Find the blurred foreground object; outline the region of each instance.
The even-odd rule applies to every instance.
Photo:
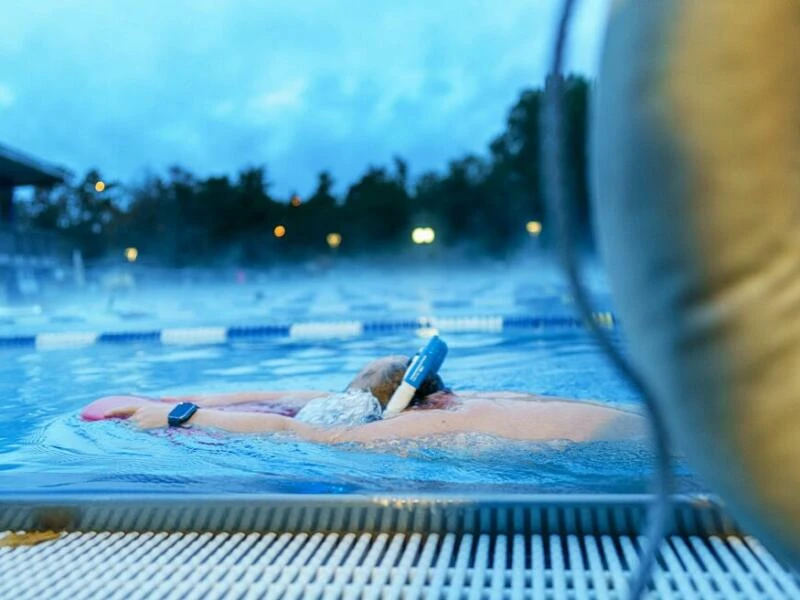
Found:
[[[682,0],[642,2],[615,1],[606,38],[592,118],[590,163],[598,238],[634,363],[663,406],[674,438],[703,479],[728,502],[733,513],[772,550],[799,565],[800,551],[800,134],[800,2],[796,0],[763,0],[753,3]]]

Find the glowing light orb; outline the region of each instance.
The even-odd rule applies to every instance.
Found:
[[[334,232],[326,235],[326,241],[330,248],[337,248],[341,245],[342,238],[341,234]]]
[[[526,229],[528,233],[534,236],[538,236],[542,230],[542,224],[538,221],[530,221],[526,223]]]
[[[411,235],[412,241],[416,244],[431,244],[435,239],[435,232],[433,228],[429,227],[418,227],[413,229]]]

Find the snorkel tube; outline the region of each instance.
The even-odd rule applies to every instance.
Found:
[[[413,358],[403,377],[402,382],[392,396],[383,412],[383,418],[390,418],[399,414],[408,406],[417,390],[428,376],[436,374],[446,358],[448,347],[438,336],[433,336],[428,342]]]

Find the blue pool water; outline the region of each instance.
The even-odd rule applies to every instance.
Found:
[[[652,458],[650,448],[639,443],[521,443],[471,435],[442,436],[421,440],[383,442],[368,448],[356,445],[329,447],[299,441],[285,435],[243,436],[177,431],[140,432],[121,422],[81,423],[77,411],[92,399],[112,393],[163,395],[266,389],[305,389],[340,390],[366,361],[385,354],[414,352],[424,341],[411,331],[388,335],[364,335],[348,339],[271,339],[202,346],[163,346],[150,342],[43,351],[32,348],[0,349],[0,392],[4,401],[0,421],[0,492],[8,494],[47,490],[55,492],[289,492],[312,493],[431,492],[642,492],[648,489]],[[451,350],[441,375],[456,390],[510,390],[597,400],[638,410],[636,396],[606,365],[586,335],[580,329],[555,327],[507,332],[454,333],[446,336]],[[680,489],[699,490],[697,480],[680,467]]]

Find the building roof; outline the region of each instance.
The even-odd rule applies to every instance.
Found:
[[[4,145],[0,144],[0,183],[8,184],[10,182],[12,186],[23,186],[28,185],[45,186],[60,183],[64,180],[68,173],[64,169],[49,165]]]

